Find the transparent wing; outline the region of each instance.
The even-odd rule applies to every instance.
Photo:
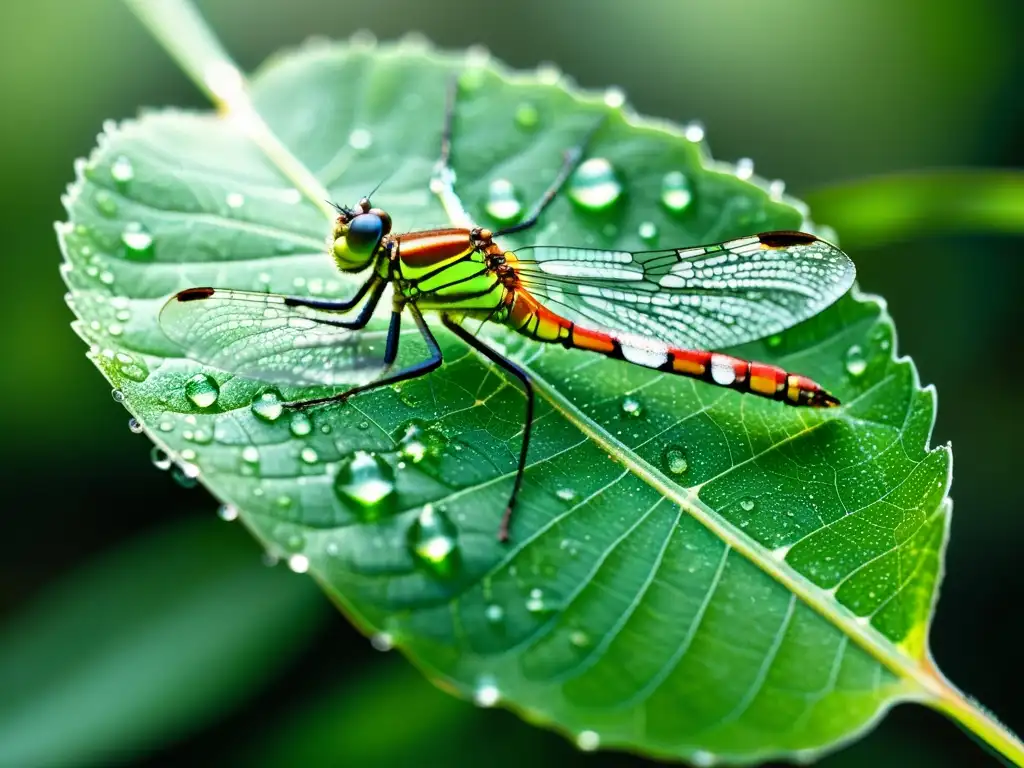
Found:
[[[722,349],[778,333],[818,313],[843,295],[853,284],[856,268],[841,250],[813,236],[797,232],[772,232],[707,246],[642,252],[634,252],[548,246],[517,248],[513,263],[524,287],[551,310],[582,326],[650,337],[674,346],[711,350]]]
[[[160,325],[169,338],[178,343],[189,357],[217,369],[282,385],[309,386],[359,385],[374,379],[383,369],[384,332],[354,330],[338,326],[339,322],[354,316],[301,306],[290,306],[282,295],[216,289],[198,288],[182,292],[168,301],[159,314]]]

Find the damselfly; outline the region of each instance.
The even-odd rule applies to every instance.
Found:
[[[336,206],[332,254],[342,273],[369,272],[368,278],[350,299],[338,300],[200,287],[182,290],[165,305],[160,316],[162,328],[191,358],[216,368],[278,384],[336,386],[360,382],[339,393],[286,405],[301,408],[343,402],[354,395],[427,374],[442,365],[442,352],[422,314],[433,311],[453,334],[519,380],[526,394],[524,429],[513,487],[498,529],[498,539],[505,542],[526,466],[534,411],[534,391],[528,372],[462,326],[467,318],[500,323],[534,340],[558,344],[798,406],[832,407],[840,402],[813,380],[768,364],[748,361],[715,351],[778,333],[821,311],[845,293],[853,283],[855,268],[844,252],[812,235],[800,232],[769,232],[710,245],[636,252],[542,245],[503,250],[496,238],[532,228],[583,157],[589,137],[567,153],[565,163],[543,196],[520,223],[495,231],[484,228],[448,228],[393,234],[391,216],[364,197],[355,208]],[[426,359],[394,372],[404,313],[412,315],[429,352]],[[368,343],[363,332],[389,283],[393,289],[390,322],[383,351]],[[443,131],[441,165],[446,165],[450,148],[452,99]]]

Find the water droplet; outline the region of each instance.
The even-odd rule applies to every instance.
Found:
[[[404,428],[399,430],[401,434],[399,441],[399,454],[405,460],[415,464],[421,462],[425,457],[437,455],[443,446],[443,441],[434,430],[426,429],[416,422],[409,422]]]
[[[519,218],[522,212],[522,204],[518,197],[516,189],[510,180],[503,178],[497,178],[490,183],[485,207],[487,214],[500,223],[506,223],[514,221]]]
[[[689,207],[693,199],[693,194],[689,179],[679,170],[666,173],[662,179],[661,196],[661,201],[665,208],[675,213],[680,213]]]
[[[292,435],[298,437],[303,437],[309,435],[312,431],[312,423],[309,417],[304,412],[295,412],[292,416],[289,423],[289,429]]]
[[[288,566],[294,573],[305,573],[308,571],[310,563],[308,558],[305,554],[292,554],[288,559]]]
[[[504,610],[502,606],[497,604],[490,604],[485,609],[485,617],[487,621],[493,624],[498,624],[504,620]]]
[[[409,545],[413,555],[419,563],[437,576],[444,577],[451,576],[459,564],[458,533],[455,526],[444,512],[427,503],[409,530]]]
[[[373,141],[373,137],[370,131],[363,128],[357,128],[351,131],[348,140],[350,146],[357,150],[364,150],[370,147]]]
[[[671,474],[679,475],[685,473],[688,469],[688,461],[685,452],[681,449],[673,447],[667,449],[664,456],[666,465],[668,470]]]
[[[176,464],[171,468],[171,475],[177,484],[186,489],[194,488],[198,484],[199,469],[197,465],[185,461],[184,463]]]
[[[478,682],[473,695],[474,701],[478,706],[485,707],[492,707],[500,700],[500,692],[493,680],[489,678],[485,678]]]
[[[766,343],[768,347],[774,349],[779,347],[782,342],[782,338],[781,334],[773,334],[766,339]]]
[[[596,157],[588,159],[578,166],[572,176],[568,190],[569,197],[582,208],[595,211],[603,210],[614,204],[622,195],[622,186],[611,163],[605,158]]]
[[[254,465],[259,464],[260,456],[259,451],[255,446],[249,445],[244,448],[241,453],[241,460],[247,464]]]
[[[576,744],[580,750],[589,752],[597,750],[600,745],[600,737],[595,731],[589,730],[584,730],[579,733],[576,738]]]
[[[698,122],[691,122],[684,128],[684,135],[687,140],[696,143],[703,141],[705,136],[705,130],[703,125]]]
[[[549,608],[545,602],[543,590],[539,588],[534,588],[530,590],[526,603],[526,609],[532,613],[540,613],[545,611]]]
[[[845,362],[845,366],[848,373],[854,377],[858,377],[864,374],[867,369],[867,360],[864,354],[862,347],[858,345],[853,345],[846,351]]]
[[[573,630],[569,636],[569,640],[572,645],[578,648],[585,648],[589,646],[591,642],[591,640],[588,634],[581,630]]]
[[[150,456],[153,464],[157,469],[165,471],[171,467],[172,461],[169,455],[164,451],[158,447],[154,446],[151,450]]]
[[[143,382],[149,377],[149,369],[145,362],[140,358],[136,358],[124,352],[117,352],[114,357],[115,364],[119,373],[126,378],[136,382]]]
[[[139,422],[135,417],[131,417],[128,422],[129,430],[133,433],[138,434],[143,432],[144,428],[141,422]]]
[[[129,158],[124,155],[119,155],[112,163],[110,169],[111,176],[116,183],[120,186],[124,186],[134,178],[134,168]]]
[[[744,511],[748,512],[753,511],[756,505],[755,499],[750,498],[745,498],[740,501],[740,506]]]
[[[197,407],[203,409],[209,408],[215,404],[219,396],[220,389],[218,383],[208,375],[201,373],[197,373],[185,382],[185,396]]]
[[[650,221],[645,221],[640,224],[638,230],[639,237],[647,243],[652,243],[657,241],[659,235],[659,231],[656,224]]]
[[[125,397],[123,392],[119,389],[111,389],[111,396],[114,401],[118,403],[123,403]]]
[[[628,397],[623,400],[621,408],[624,414],[633,417],[639,417],[642,413],[642,407],[640,402],[634,398]]]
[[[515,124],[521,128],[529,130],[535,128],[539,123],[539,112],[533,104],[528,102],[523,102],[517,108],[515,114]]]
[[[226,197],[226,203],[229,208],[237,209],[244,205],[245,199],[243,194],[236,192],[231,192]]]
[[[754,173],[754,163],[752,159],[748,158],[741,158],[737,163],[735,171],[737,178],[745,180],[751,178]]]
[[[374,633],[370,638],[371,645],[375,650],[383,652],[390,651],[394,646],[394,639],[391,634],[384,632],[380,632],[378,633]]]
[[[239,509],[233,505],[225,503],[219,506],[217,513],[220,518],[225,521],[233,521],[237,519],[239,515]]]
[[[105,190],[98,190],[94,196],[94,201],[99,212],[104,216],[110,218],[116,215],[118,210],[117,202],[111,194]]]
[[[360,450],[342,462],[335,477],[334,484],[335,493],[344,501],[352,503],[365,519],[373,519],[391,505],[394,499],[395,486],[394,471],[388,463],[376,455]]]
[[[280,396],[278,392],[274,390],[269,390],[259,394],[253,400],[251,404],[251,409],[254,415],[260,419],[267,422],[272,422],[279,418],[283,412],[283,404]]]
[[[567,502],[573,502],[577,497],[576,492],[570,488],[561,488],[556,491],[557,498]]]
[[[624,91],[618,87],[612,86],[605,90],[603,99],[606,106],[613,109],[617,109],[623,106],[626,99]]]
[[[153,258],[154,252],[154,242],[152,236],[141,223],[134,222],[127,224],[122,232],[121,239],[124,249],[125,258],[137,260],[148,260]]]
[[[303,462],[309,464],[315,464],[319,458],[317,453],[312,447],[304,447],[300,452],[300,457]]]

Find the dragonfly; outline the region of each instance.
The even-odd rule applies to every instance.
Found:
[[[504,250],[497,239],[533,228],[580,162],[595,128],[580,144],[567,151],[562,166],[539,201],[520,222],[497,230],[480,227],[453,227],[394,233],[391,215],[365,197],[353,207],[337,205],[330,250],[340,272],[367,274],[360,288],[347,300],[193,286],[175,294],[160,311],[160,327],[192,359],[211,367],[281,385],[347,387],[343,392],[285,404],[294,410],[341,403],[357,395],[429,374],[443,363],[443,354],[423,313],[435,314],[450,332],[519,381],[525,393],[524,423],[516,474],[497,532],[498,541],[508,542],[512,518],[527,465],[536,396],[529,372],[465,327],[470,320],[501,324],[535,341],[558,345],[800,407],[823,408],[839,406],[839,400],[812,379],[770,364],[736,358],[720,350],[779,333],[816,314],[845,294],[856,277],[853,262],[835,246],[807,232],[773,231],[706,245],[642,251],[543,245]],[[427,347],[426,357],[396,371],[402,320],[410,315]],[[383,346],[371,342],[366,328],[389,284],[392,288],[390,321]],[[451,106],[442,133],[442,164],[446,164],[451,145]]]

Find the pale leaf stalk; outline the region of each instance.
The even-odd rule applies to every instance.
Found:
[[[249,93],[246,77],[224,49],[192,3],[187,0],[123,0],[138,17],[184,71],[211,100],[225,119],[235,121],[260,148],[290,182],[331,220],[337,214],[329,203],[330,193],[310,171],[279,140],[256,110]]]
[[[952,686],[926,659],[918,660],[904,654],[834,601],[825,601],[812,584],[710,513],[692,491],[681,495],[659,472],[630,456],[623,446],[581,414],[559,394],[538,381],[543,396],[570,421],[667,497],[676,502],[744,556],[750,559],[852,639],[895,674],[918,689],[918,700],[942,711],[1015,765],[1024,766],[1024,746],[1016,736],[978,705]],[[187,73],[211,99],[226,119],[234,119],[290,181],[331,219],[335,211],[325,201],[330,193],[271,132],[252,104],[245,77],[224,50],[191,3],[186,0],[124,0]],[[468,216],[454,192],[451,170],[438,168],[431,188],[440,198],[450,216],[459,219]]]

